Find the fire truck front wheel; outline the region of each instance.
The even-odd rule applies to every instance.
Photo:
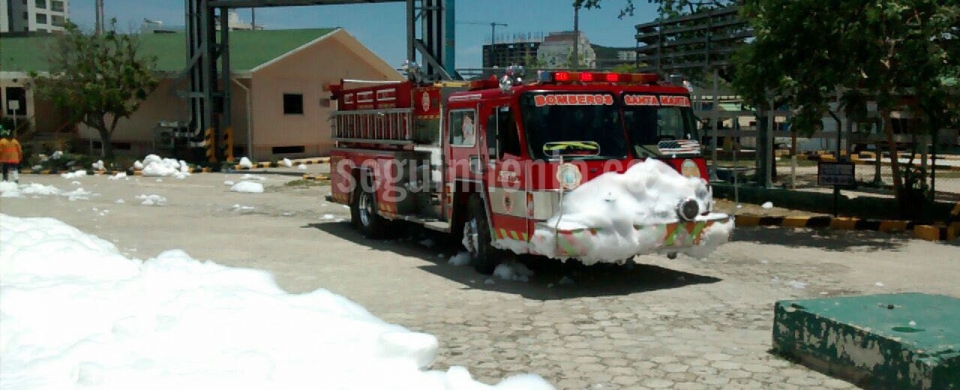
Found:
[[[500,256],[498,256],[497,251],[492,245],[491,235],[485,208],[481,198],[476,195],[472,195],[469,200],[469,213],[464,223],[463,236],[463,244],[470,254],[471,258],[471,264],[477,272],[487,275],[492,274],[499,263]]]
[[[356,196],[354,197],[354,201],[351,207],[351,221],[366,238],[379,238],[384,236],[387,221],[377,213],[377,205],[376,197],[372,192],[363,190],[362,187],[358,187]]]

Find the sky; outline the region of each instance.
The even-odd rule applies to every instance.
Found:
[[[403,2],[378,4],[261,8],[256,11],[256,23],[270,29],[342,27],[393,66],[399,68],[405,59],[406,46],[405,7]],[[489,22],[506,23],[507,27],[497,26],[497,35],[533,34],[574,29],[572,0],[460,0],[456,5],[456,25],[457,68],[480,67],[482,62],[482,45],[490,40],[491,30]],[[625,0],[606,0],[602,9],[580,10],[579,27],[593,43],[607,46],[624,47],[635,47],[635,25],[653,20],[656,16],[656,7],[643,0],[636,0],[636,14],[619,19],[619,12],[625,4]],[[182,26],[184,22],[184,0],[104,0],[106,18],[116,17],[121,28],[140,25],[144,19],[159,20],[168,26]],[[70,4],[70,18],[82,27],[92,28],[95,19],[94,0],[72,0]],[[242,19],[249,23],[251,19],[251,9],[240,9],[239,13]]]
[[[453,366],[446,371],[428,370],[437,355],[439,340],[433,335],[416,332],[381,320],[356,303],[322,288],[305,294],[288,294],[265,271],[225,266],[193,258],[178,248],[162,252],[155,258],[140,260],[121,253],[116,245],[51,218],[21,218],[0,214],[0,314],[0,382],[5,390],[23,390],[61,388],[107,389],[268,389],[275,388],[465,390],[548,390],[554,388],[537,375],[523,374],[508,377],[493,387],[473,380],[466,367]],[[107,180],[89,176],[83,180]],[[43,202],[34,198],[22,201]]]

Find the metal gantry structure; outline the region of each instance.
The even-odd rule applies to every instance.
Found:
[[[459,78],[455,70],[455,0],[185,0],[185,14],[187,33],[187,65],[180,78],[190,78],[189,90],[181,95],[190,100],[191,118],[191,128],[195,134],[203,133],[207,142],[217,146],[207,156],[211,162],[232,160],[232,127],[230,122],[231,76],[228,13],[229,9],[244,8],[384,3],[406,2],[407,60],[416,63],[418,53],[423,66],[422,73],[427,80],[446,80]]]

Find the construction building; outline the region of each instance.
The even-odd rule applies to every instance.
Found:
[[[22,33],[63,31],[66,22],[69,17],[69,0],[0,0],[0,33]]]

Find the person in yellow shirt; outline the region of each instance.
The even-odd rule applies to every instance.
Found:
[[[9,181],[10,174],[13,173],[15,182],[17,180],[19,165],[23,155],[21,145],[16,139],[11,136],[11,130],[0,128],[0,164],[2,164],[2,175],[3,181]]]

